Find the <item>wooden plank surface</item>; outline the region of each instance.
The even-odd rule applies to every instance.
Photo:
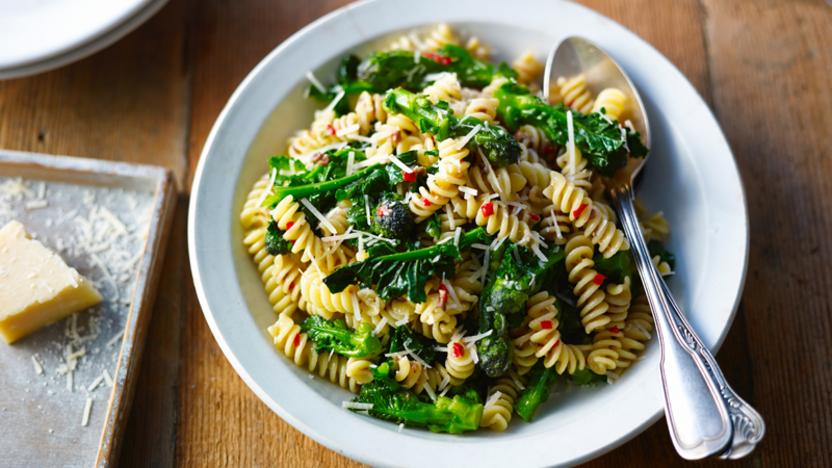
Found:
[[[0,83],[0,147],[82,155],[161,164],[174,169],[182,191],[135,401],[121,458],[124,466],[219,465],[355,466],[354,462],[327,450],[291,428],[262,404],[234,373],[207,329],[190,282],[184,233],[188,187],[206,135],[227,98],[246,73],[275,45],[309,22],[346,2],[342,0],[272,1],[173,0],[154,19],[111,48],[74,65],[36,77]],[[832,438],[830,345],[832,272],[828,266],[832,228],[832,163],[828,133],[832,126],[832,101],[828,75],[832,67],[832,7],[824,1],[685,0],[672,2],[603,0],[583,0],[585,4],[624,24],[659,49],[687,76],[714,110],[735,152],[746,187],[751,220],[751,247],[748,279],[740,312],[718,358],[732,383],[762,411],[769,424],[769,435],[753,456],[736,464],[746,466],[832,466],[828,442]],[[662,420],[629,443],[589,464],[596,466],[679,465]]]

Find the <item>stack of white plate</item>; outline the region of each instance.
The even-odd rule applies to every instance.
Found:
[[[71,63],[92,54],[113,43],[140,25],[158,11],[168,0],[0,0],[0,79],[15,78],[39,73]]]

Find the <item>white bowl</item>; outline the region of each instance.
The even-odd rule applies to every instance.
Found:
[[[609,51],[629,73],[644,98],[653,128],[653,154],[639,192],[651,208],[665,210],[674,231],[670,248],[678,257],[677,273],[671,282],[677,295],[706,344],[716,350],[730,326],[743,284],[748,246],[747,217],[742,187],[732,154],[711,112],[682,74],[655,49],[615,22],[576,4],[538,0],[518,4],[494,0],[420,0],[418,7],[402,0],[379,0],[350,5],[315,21],[275,49],[244,80],[221,113],[205,145],[193,186],[189,217],[189,250],[195,286],[207,321],[222,350],[240,376],[268,406],[296,428],[335,451],[372,465],[419,466],[534,466],[576,463],[594,457],[628,440],[660,417],[663,407],[658,369],[659,351],[654,342],[642,360],[613,385],[571,392],[551,398],[533,423],[514,422],[506,433],[479,432],[456,436],[407,429],[400,433],[395,425],[348,412],[339,406],[350,394],[325,381],[311,378],[274,349],[264,329],[275,320],[252,262],[242,248],[238,214],[250,185],[266,170],[267,156],[284,150],[285,138],[294,130],[308,126],[315,106],[301,96],[308,69],[328,78],[340,57],[352,50],[363,52],[391,33],[446,21],[494,46],[500,59],[512,58],[529,48],[542,59],[553,44],[567,35],[584,35]]]

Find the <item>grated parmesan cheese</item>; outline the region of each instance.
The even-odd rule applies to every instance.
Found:
[[[314,86],[321,92],[326,92],[325,88],[322,84],[317,78],[311,70],[306,72],[306,77],[310,82],[313,86]]]
[[[567,121],[568,139],[567,146],[569,168],[568,175],[571,182],[576,172],[576,159],[575,148],[574,127],[572,111],[568,109],[567,114]]]
[[[378,336],[388,323],[387,318],[383,316],[374,329],[373,333]]]
[[[329,112],[333,111],[334,107],[344,98],[345,94],[345,90],[339,86],[339,90],[335,97],[330,102],[324,110],[324,112]]]
[[[42,365],[34,354],[33,356],[32,354],[31,359],[33,363],[36,374],[41,375],[43,375],[44,371]]]
[[[337,230],[331,222],[313,205],[306,198],[302,198],[301,202],[318,220],[321,224],[333,233],[337,233]]]
[[[484,406],[487,407],[492,406],[501,398],[503,394],[499,391],[495,391],[494,393],[490,395]]]
[[[359,410],[368,411],[372,409],[374,405],[371,403],[367,403],[355,402],[347,400],[342,402],[342,408]]]
[[[91,413],[93,402],[92,398],[86,398],[85,406],[83,412],[81,424],[83,427],[87,427],[89,424]]]
[[[422,386],[424,390],[428,395],[431,399],[431,400],[435,402],[437,398],[437,397],[434,391],[427,382],[424,382]]]
[[[463,138],[457,141],[455,148],[459,150],[463,149],[474,136],[482,129],[482,125],[477,125],[469,131]]]
[[[348,152],[348,157],[346,169],[346,175],[350,175],[352,174],[354,170],[353,166],[355,163],[355,152],[353,151]]]
[[[412,169],[401,161],[400,159],[395,156],[391,154],[387,156],[387,157],[389,161],[398,167],[403,171],[407,173],[411,173]]]
[[[460,186],[459,189],[462,192],[467,196],[476,197],[478,193],[479,192],[475,189],[467,186]]]

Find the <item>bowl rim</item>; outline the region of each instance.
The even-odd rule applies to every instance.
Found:
[[[251,85],[266,67],[303,38],[344,16],[348,21],[352,20],[350,15],[357,11],[373,8],[389,0],[367,0],[343,6],[319,18],[301,29],[276,47],[255,66],[238,86],[218,116],[206,140],[194,175],[188,214],[188,244],[190,265],[199,302],[212,334],[235,371],[252,391],[273,411],[295,428],[332,450],[357,460],[376,465],[391,464],[390,458],[371,454],[340,443],[317,428],[295,416],[291,409],[280,406],[252,375],[227,340],[213,310],[205,288],[203,273],[205,267],[200,258],[197,236],[197,212],[202,191],[203,173],[227,119]],[[715,127],[712,137],[720,140],[716,144],[723,144],[730,158],[725,162],[734,170],[728,176],[734,176],[743,217],[737,221],[744,234],[738,241],[744,245],[739,255],[742,259],[737,280],[738,284],[727,319],[710,347],[714,353],[720,348],[736,316],[744,285],[748,266],[749,243],[748,214],[746,196],[734,156],[712,111],[685,76],[664,55],[634,33],[610,19],[584,6],[568,2],[559,2],[559,7],[573,9],[593,20],[620,28],[629,41],[633,41],[646,48],[675,75],[674,80],[689,88],[697,100],[697,107],[702,107]],[[663,408],[658,406],[625,434],[562,462],[571,464],[586,461],[619,446],[639,434],[663,415]],[[363,36],[358,44],[367,39]]]

